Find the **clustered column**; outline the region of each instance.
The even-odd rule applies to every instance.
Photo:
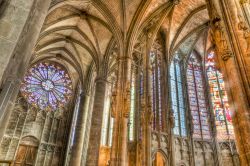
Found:
[[[240,56],[231,51],[231,47],[228,43],[226,34],[227,31],[223,27],[221,19],[218,15],[212,19],[212,24],[213,36],[216,47],[216,54],[218,55],[218,59],[219,65],[225,77],[225,81],[227,93],[229,98],[230,108],[232,112],[233,122],[236,140],[237,147],[239,151],[240,161],[241,159],[241,164],[245,166],[249,165],[250,161],[250,144],[249,140],[250,136],[250,127],[249,104],[247,100],[247,96],[239,69],[236,56]]]
[[[11,47],[15,48],[9,52],[3,53],[5,57],[3,60],[11,59],[9,62],[7,67],[3,66],[4,67],[0,69],[5,72],[2,78],[2,72],[0,78],[0,83],[2,83],[2,90],[0,93],[0,127],[1,125],[0,132],[0,141],[7,125],[7,124],[13,105],[20,88],[20,84],[29,64],[30,59],[32,55],[32,52],[40,33],[41,29],[49,8],[51,0],[37,0],[32,2],[31,6],[26,22],[23,26],[24,26],[19,36],[16,40]],[[16,7],[11,6],[14,2],[8,3],[2,3],[6,9],[11,8],[15,9]],[[0,17],[1,19],[5,12],[9,10],[3,10],[1,5],[0,7]],[[20,13],[17,13],[13,11],[13,17],[18,18]]]
[[[102,125],[103,114],[105,99],[106,86],[107,82],[105,78],[103,77],[98,77],[96,80],[95,95],[93,108],[92,117],[90,134],[89,139],[89,144],[88,148],[87,157],[86,166],[96,166],[98,165],[99,153],[101,137],[101,133]]]
[[[70,161],[70,165],[75,166],[80,166],[81,164],[83,147],[84,141],[85,125],[86,117],[84,117],[88,114],[86,112],[90,110],[88,109],[90,97],[87,93],[82,92],[79,97],[80,97],[80,102],[79,104],[78,111],[76,110],[78,112],[77,117],[76,124],[75,128],[74,137]]]
[[[131,65],[131,61],[130,57],[120,57],[119,62],[118,60],[119,66],[119,70],[116,95],[115,98],[114,108],[113,112],[115,119],[114,123],[113,142],[111,154],[111,166],[123,166],[127,165],[127,137],[128,123],[128,119],[130,107],[130,89]]]

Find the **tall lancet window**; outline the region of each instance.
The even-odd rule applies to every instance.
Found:
[[[203,76],[201,61],[198,56],[194,53],[192,53],[188,61],[187,72],[187,78],[188,92],[190,109],[192,117],[193,129],[193,138],[210,139],[210,130],[207,105],[205,95],[204,77]]]
[[[107,85],[107,87],[105,96],[105,101],[103,115],[102,132],[101,141],[101,145],[104,146],[108,146],[110,147],[112,143],[112,139],[113,125],[114,121],[111,115],[111,85]]]
[[[134,141],[135,133],[135,120],[136,104],[136,73],[135,66],[132,67],[131,75],[131,79],[130,96],[131,96],[130,99],[130,106],[129,123],[129,141]]]
[[[159,130],[161,131],[163,126],[162,125],[162,100],[161,95],[162,90],[161,83],[161,55],[160,55],[158,50],[154,50],[156,51],[151,51],[150,55],[150,59],[152,70],[152,77],[151,75],[152,83],[152,102],[153,120],[153,126],[152,126],[154,130]]]
[[[206,61],[206,68],[207,76],[209,84],[213,110],[214,111],[216,127],[217,131],[217,138],[223,140],[229,139],[233,139],[234,138],[234,134],[231,115],[230,113],[228,99],[227,94],[225,90],[224,79],[223,81],[223,76],[218,70],[215,65],[215,55],[213,51],[208,54]]]
[[[186,130],[185,111],[184,105],[183,88],[181,72],[181,67],[179,59],[175,58],[172,62],[170,66],[170,71],[171,93],[172,109],[174,114],[175,120],[174,134],[177,135],[186,137],[185,136],[187,135]]]

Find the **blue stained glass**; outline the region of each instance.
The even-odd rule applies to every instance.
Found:
[[[26,98],[29,103],[43,110],[55,110],[59,108],[59,107],[63,107],[69,100],[69,99],[72,94],[72,83],[67,73],[62,66],[47,62],[43,62],[33,66],[33,67],[29,69],[22,83],[21,88],[21,92],[25,98]]]
[[[170,80],[171,86],[171,94],[172,108],[175,119],[175,124],[174,131],[173,129],[175,135],[186,136],[186,128],[185,113],[184,104],[182,83],[181,74],[181,70],[180,66],[179,61],[175,59],[171,64],[170,67],[170,74],[171,82]]]
[[[152,126],[154,130],[161,130],[163,129],[163,125],[162,120],[163,120],[162,113],[162,106],[161,97],[162,93],[161,82],[161,55],[156,52],[158,51],[151,51],[150,54],[150,59],[152,70],[151,80],[152,90],[152,105],[153,117],[153,121]]]
[[[192,54],[188,62],[187,76],[188,92],[189,100],[190,104],[190,108],[193,119],[194,134],[193,135],[194,138],[210,138],[210,130],[208,124],[208,117],[204,92],[204,80],[202,76],[202,70],[201,65],[199,61],[196,56],[196,55]]]

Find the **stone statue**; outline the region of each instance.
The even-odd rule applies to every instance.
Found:
[[[218,19],[214,19],[213,22],[214,30],[212,36],[213,34],[213,39],[216,45],[216,49],[217,48],[219,53],[224,61],[227,61],[231,56],[232,58],[232,54],[229,48],[225,35],[223,27],[222,27],[220,19],[216,18]]]
[[[248,56],[250,56],[250,31],[246,23],[242,18],[243,17],[239,16],[240,23],[239,21],[238,26],[239,30],[242,30],[243,32],[244,37],[247,44],[247,49],[246,47],[245,54]]]
[[[169,119],[171,129],[172,128],[176,127],[175,126],[175,118],[173,112],[173,111],[171,108]]]

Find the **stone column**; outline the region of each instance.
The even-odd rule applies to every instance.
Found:
[[[249,25],[250,25],[250,4],[249,0],[239,0],[240,4],[242,5],[243,11],[244,14],[246,18]]]
[[[80,100],[77,117],[75,129],[74,140],[71,152],[71,156],[69,165],[72,166],[81,166],[82,154],[84,141],[85,131],[85,123],[86,119],[85,116],[87,115],[86,112],[89,111],[88,109],[90,97],[86,94],[83,91],[80,95]]]
[[[248,104],[250,104],[250,85],[249,87],[250,81],[250,31],[249,26],[246,19],[243,14],[240,5],[240,0],[220,0],[222,1],[217,1],[221,14],[221,19],[222,19],[225,26],[225,33],[227,33],[228,41],[230,48],[231,46],[231,51],[233,52],[235,57],[235,61],[239,75],[239,77],[242,83],[241,85],[243,90],[243,93],[246,95]]]
[[[111,166],[124,166],[128,165],[127,156],[128,156],[127,149],[127,144],[128,138],[127,140],[128,130],[128,119],[130,108],[130,96],[131,64],[131,59],[128,57],[121,57],[118,61],[119,68],[118,75],[117,90],[115,93],[115,100],[113,103],[114,110],[112,110],[112,113],[115,119],[114,120],[113,142],[112,146],[111,155]]]
[[[103,114],[105,99],[106,86],[107,82],[105,78],[100,77],[96,79],[95,96],[92,114],[91,126],[89,138],[89,143],[87,155],[86,166],[96,166],[98,165],[99,153],[101,137],[102,122],[103,118]]]
[[[144,113],[145,123],[145,134],[144,136],[146,145],[145,154],[146,159],[145,166],[151,166],[152,164],[152,157],[151,152],[152,154],[151,147],[151,141],[152,133],[151,135],[153,119],[152,102],[152,96],[151,89],[153,88],[151,76],[152,76],[152,69],[150,59],[150,53],[152,45],[151,42],[153,42],[153,38],[151,37],[152,33],[148,31],[147,33],[147,37],[145,57],[145,80],[146,80],[145,87],[145,110],[144,108],[145,114]]]
[[[0,133],[0,140],[1,140],[7,124],[12,106],[19,91],[20,87],[20,83],[26,71],[29,64],[29,61],[32,55],[32,51],[35,45],[37,40],[49,7],[51,0],[36,0],[27,2],[27,1],[18,1],[11,0],[6,7],[5,11],[2,16],[0,20],[0,67],[1,65],[0,74],[0,83],[2,89],[0,93],[0,126],[1,126]],[[10,29],[17,34],[10,34]],[[4,116],[4,121],[1,120]]]
[[[0,0],[0,18],[1,18],[7,7],[7,5],[8,5],[10,0]]]
[[[237,148],[238,149],[241,162],[241,165],[247,166],[250,165],[250,144],[249,140],[250,136],[250,114],[249,116],[250,111],[244,87],[237,63],[236,58],[232,52],[227,40],[225,30],[223,27],[222,22],[218,16],[211,21],[213,22],[212,26],[214,42],[216,45],[216,53],[218,57],[219,65],[223,74],[225,78],[225,84],[227,92],[229,99],[230,109],[232,113],[233,122]]]
[[[230,93],[229,97],[230,103],[229,101],[231,112],[232,110],[233,118],[233,122],[236,141],[237,147],[241,161],[242,165],[246,166],[250,164],[250,144],[249,140],[250,136],[250,118],[249,111],[250,111],[247,105],[246,98],[242,89],[242,87],[239,76],[238,75],[238,71],[235,65],[235,63],[234,58],[230,58],[229,60],[223,62],[223,67],[225,71],[223,73],[227,75],[226,84],[226,88],[228,93]]]

